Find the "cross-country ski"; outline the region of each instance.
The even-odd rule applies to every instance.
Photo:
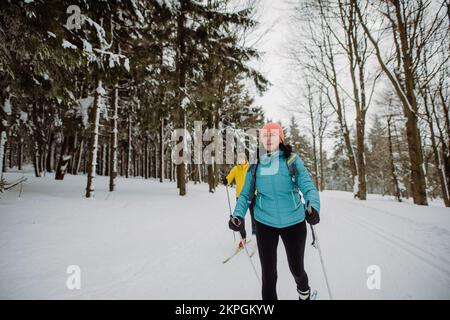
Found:
[[[223,263],[225,263],[232,259],[235,256],[244,249],[244,244],[240,244],[242,243],[240,242],[234,252],[228,257],[224,260],[223,259]],[[250,253],[250,257],[252,257],[254,255],[254,251],[251,251]],[[247,244],[251,243],[251,240],[247,240],[249,241],[246,241],[245,245],[249,245]]]

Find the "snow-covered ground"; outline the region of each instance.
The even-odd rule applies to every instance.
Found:
[[[179,197],[174,183],[118,178],[118,191],[111,194],[107,191],[107,178],[97,176],[95,200],[82,198],[86,177],[67,175],[64,181],[55,181],[53,175],[35,179],[31,173],[26,173],[27,179],[19,199],[19,187],[0,195],[0,298],[5,299],[117,299],[260,299],[260,286],[244,250],[226,265],[221,262],[234,248],[232,232],[227,229],[228,207],[225,187],[220,187],[215,194],[208,193],[206,184],[196,185],[188,184],[188,196]],[[365,202],[354,200],[351,193],[328,191],[321,194],[322,207],[321,222],[317,229],[333,299],[450,299],[450,209],[439,206],[421,207],[373,195]],[[305,261],[311,285],[319,291],[318,299],[329,299],[318,253],[312,246],[309,233]],[[294,281],[289,271],[283,245],[280,240],[278,260],[278,294],[280,299],[297,299]],[[67,267],[75,264],[81,269],[81,290],[70,290],[66,287]],[[381,275],[380,289],[369,290],[367,286],[368,266],[378,265]],[[6,178],[11,181],[23,173],[6,173]],[[260,273],[259,261],[257,254],[253,258]]]

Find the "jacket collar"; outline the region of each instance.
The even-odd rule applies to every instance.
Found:
[[[273,159],[277,159],[284,156],[284,152],[281,150],[276,150],[278,151],[271,152],[270,155],[267,153],[263,153],[265,154],[261,155],[260,161],[263,163],[267,163],[272,161]]]
[[[247,160],[245,164],[237,164],[237,167],[241,169],[244,169],[248,167],[249,163]]]

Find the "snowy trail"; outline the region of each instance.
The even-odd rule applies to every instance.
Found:
[[[359,226],[379,236],[389,243],[400,248],[440,271],[449,281],[450,277],[450,259],[440,255],[440,251],[434,250],[434,253],[425,246],[416,244],[404,237],[397,235],[399,230],[391,230],[393,223],[388,224],[381,227],[370,220],[371,216],[378,216],[381,214],[389,215],[393,220],[404,220],[399,222],[408,221],[408,227],[424,233],[440,232],[442,234],[446,235],[448,241],[441,241],[435,244],[429,244],[433,250],[433,245],[443,245],[443,252],[450,253],[450,231],[445,228],[434,226],[427,226],[423,224],[419,224],[410,218],[400,217],[383,210],[375,208],[359,203],[352,201],[351,205],[365,207],[365,211],[361,214],[348,211],[344,211],[343,218],[350,222],[353,222]]]
[[[38,179],[27,173],[27,180],[20,200],[17,189],[0,196],[0,298],[57,299],[260,299],[260,287],[244,250],[226,264],[221,263],[234,249],[233,234],[227,229],[228,207],[225,188],[221,187],[213,194],[208,193],[206,184],[196,185],[189,184],[187,197],[178,197],[174,183],[118,178],[118,192],[110,194],[107,190],[107,178],[97,177],[96,200],[82,199],[85,182],[84,176],[67,176],[64,181],[54,181],[52,175]],[[353,200],[351,193],[328,191],[321,193],[322,209],[321,223],[316,227],[332,292],[335,299],[374,299],[429,298],[450,299],[450,210],[442,207],[420,207],[405,203],[399,203],[374,195],[365,202]],[[311,235],[308,227],[305,265],[312,287],[318,289],[318,299],[329,299],[318,253],[311,245]],[[280,240],[278,252],[278,294],[280,299],[297,299],[294,282],[289,270],[283,244]],[[81,290],[68,290],[66,286],[68,265],[79,265],[81,269]],[[381,290],[367,289],[367,267],[377,264],[381,271]],[[257,252],[253,258],[259,275],[261,271]],[[8,173],[7,177],[15,178],[20,174]],[[234,199],[234,189],[229,195]]]
[[[428,264],[444,274],[450,280],[450,270],[447,268],[450,263],[447,259],[435,255],[426,249],[422,248],[407,240],[397,236],[393,233],[387,232],[383,229],[378,227],[374,224],[369,222],[354,214],[352,214],[352,217],[346,217],[344,213],[343,218],[349,223],[353,223],[357,226],[365,229],[379,236],[383,240],[384,240],[389,244],[405,251],[417,258]]]
[[[325,192],[323,199],[329,200],[324,205],[334,203],[337,215],[333,215],[330,223],[325,223],[320,226],[330,232],[325,239],[328,251],[336,248],[336,244],[328,241],[339,239],[342,243],[341,249],[347,248],[340,258],[339,263],[350,269],[341,271],[341,277],[349,280],[352,275],[361,277],[361,271],[371,265],[376,265],[380,267],[382,274],[381,290],[368,290],[363,279],[359,278],[360,286],[355,286],[355,282],[345,283],[345,287],[337,285],[338,297],[345,298],[387,298],[391,299],[400,298],[449,298],[450,272],[448,261],[450,254],[450,238],[448,214],[448,209],[415,206],[405,203],[397,203],[384,200],[369,200],[365,202],[353,200],[350,195],[338,192],[332,193]],[[334,224],[343,230],[333,233],[329,228]],[[338,276],[337,272],[332,272],[332,284]],[[338,256],[332,264],[338,267]],[[329,215],[332,211],[327,209],[324,214]],[[331,252],[329,256],[333,257],[335,253]]]

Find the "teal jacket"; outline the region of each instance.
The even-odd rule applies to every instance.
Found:
[[[305,203],[309,202],[312,207],[319,213],[320,211],[320,201],[318,192],[312,181],[309,173],[298,154],[294,162],[297,172],[295,184],[292,180],[283,151],[275,151],[270,156],[266,154],[261,157],[256,172],[256,199],[254,211],[254,218],[259,222],[272,227],[281,228],[287,227],[302,222],[305,218]],[[239,197],[233,214],[244,218],[249,206],[248,201],[251,184],[252,176],[250,168],[246,175],[245,183]],[[298,189],[300,190],[304,198],[304,202],[302,202]]]

